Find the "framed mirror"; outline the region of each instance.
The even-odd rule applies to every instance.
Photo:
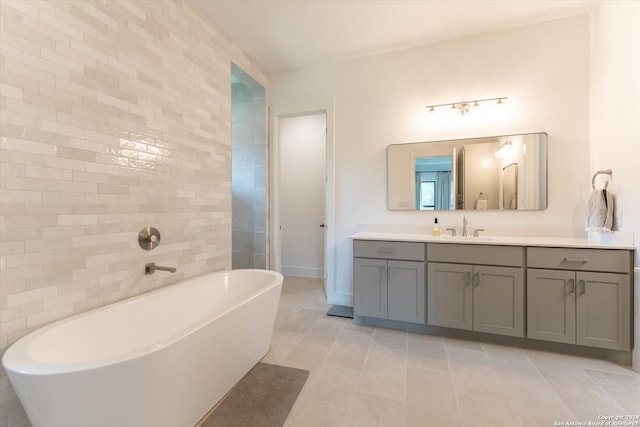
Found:
[[[388,145],[387,151],[387,173],[388,207],[392,210],[543,210],[547,208],[547,133],[530,133],[524,134]]]

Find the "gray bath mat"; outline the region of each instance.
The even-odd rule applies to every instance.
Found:
[[[210,415],[201,423],[199,427],[246,427],[250,426],[271,427],[281,427],[284,423],[300,392],[309,375],[309,371],[293,368],[262,363],[258,363],[250,372],[246,374]]]

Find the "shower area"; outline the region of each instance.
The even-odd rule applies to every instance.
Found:
[[[232,129],[232,269],[254,268],[261,269],[267,268],[267,219],[268,182],[267,167],[267,132],[265,88],[258,83],[235,64],[231,65],[232,109],[231,119]]]

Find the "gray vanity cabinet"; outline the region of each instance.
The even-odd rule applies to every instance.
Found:
[[[462,329],[471,330],[473,326],[472,311],[473,296],[471,290],[471,277],[473,270],[473,266],[462,264],[457,264],[429,262],[427,279],[428,287],[428,324],[432,325]]]
[[[354,315],[359,316],[365,316],[414,323],[425,323],[425,245],[421,243],[404,242],[362,241],[354,240]]]
[[[428,259],[427,297],[428,305],[428,324],[433,325],[520,337],[524,336],[524,248],[518,247],[448,244],[429,244],[427,249]]]
[[[527,334],[529,338],[625,351],[630,349],[631,307],[630,277],[631,255],[629,251],[616,250],[554,248],[528,248],[527,257]]]

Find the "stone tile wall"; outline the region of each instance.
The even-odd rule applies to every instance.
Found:
[[[239,47],[215,28],[205,23],[187,2],[163,0],[48,0],[0,0],[0,353],[26,333],[58,319],[104,305],[201,274],[231,268],[231,99],[230,68],[232,60],[265,87],[269,78]],[[29,426],[4,372],[0,372],[0,426]],[[163,235],[159,248],[144,252],[137,244],[138,231],[147,226],[156,226]],[[147,261],[178,268],[175,274],[161,272],[145,277],[143,270]]]
[[[232,73],[239,81],[232,84],[232,174],[233,178],[232,191],[233,196],[232,209],[232,268],[267,268],[267,214],[268,185],[267,166],[268,154],[266,134],[266,108],[265,90],[241,70],[232,68]]]

